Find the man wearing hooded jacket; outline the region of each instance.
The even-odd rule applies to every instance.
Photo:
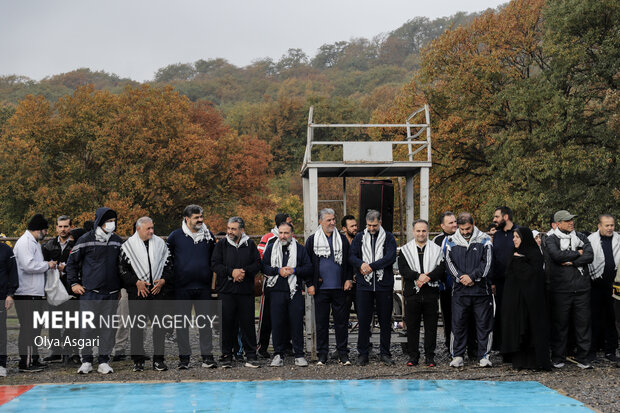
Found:
[[[116,227],[117,215],[115,211],[109,208],[101,207],[96,210],[94,228],[78,240],[72,249],[66,267],[67,279],[72,289],[73,293],[80,296],[80,311],[92,311],[96,316],[96,320],[100,320],[100,316],[110,321],[116,312],[121,285],[118,266],[120,250],[122,239],[114,233]],[[102,374],[112,373],[113,369],[109,365],[110,355],[114,346],[115,330],[110,322],[109,326],[99,325],[99,352],[98,359],[99,363],[98,372]],[[82,351],[82,364],[78,370],[78,374],[86,374],[91,372],[93,359],[92,346],[86,345]],[[93,329],[81,326],[81,339],[91,340],[95,339],[96,335]]]
[[[560,210],[553,215],[557,226],[545,240],[546,251],[550,258],[549,265],[551,296],[551,339],[552,361],[554,368],[563,368],[566,355],[569,324],[569,318],[573,321],[577,350],[575,357],[578,367],[585,369],[593,368],[587,360],[591,345],[590,295],[591,283],[588,266],[593,260],[593,252],[591,243],[585,235],[574,231],[574,215],[565,210]]]
[[[463,212],[458,215],[457,220],[458,229],[454,235],[449,237],[446,243],[446,265],[448,272],[448,276],[452,277],[452,325],[451,348],[452,359],[450,366],[458,368],[464,366],[463,359],[467,343],[469,314],[473,311],[476,327],[478,343],[478,357],[480,367],[490,367],[492,364],[489,358],[492,342],[493,316],[493,309],[494,305],[489,274],[492,266],[492,246],[490,238],[475,226],[473,216],[469,213]]]

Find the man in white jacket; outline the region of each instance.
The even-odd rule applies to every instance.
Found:
[[[20,356],[19,368],[20,372],[35,372],[40,371],[47,365],[40,362],[37,347],[34,343],[35,337],[40,335],[41,327],[34,328],[33,321],[33,311],[43,309],[42,305],[45,298],[45,274],[48,269],[56,268],[56,261],[44,261],[41,245],[38,243],[43,240],[47,234],[48,222],[41,214],[36,214],[31,219],[26,230],[16,243],[14,249],[14,253],[17,265],[19,284],[14,296],[15,304],[20,326],[20,330],[18,338],[18,348]]]

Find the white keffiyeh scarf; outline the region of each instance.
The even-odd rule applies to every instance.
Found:
[[[566,234],[557,227],[552,233],[557,236],[560,240],[560,248],[563,252],[567,250],[576,251],[579,247],[583,247],[583,243],[576,234],[575,230],[568,234]],[[577,268],[583,276],[583,267],[577,267]]]
[[[362,241],[362,258],[363,262],[370,264],[383,258],[383,249],[386,238],[386,233],[382,226],[380,226],[375,246],[374,255],[372,248],[371,235],[367,229],[364,230]],[[363,276],[366,282],[370,283],[375,273],[378,281],[382,281],[384,271],[383,269],[379,269]]]
[[[435,269],[442,261],[442,248],[437,245],[433,242],[427,242],[424,249],[423,260],[423,265],[425,273],[429,273]],[[401,253],[405,258],[410,268],[414,271],[420,274],[421,273],[416,242],[414,240],[409,242],[401,248]],[[439,282],[435,281],[426,283],[432,287],[439,287]],[[420,290],[416,285],[416,291]]]
[[[241,238],[238,244],[237,244],[227,236],[226,237],[226,241],[227,239],[228,243],[238,249],[239,248],[243,245],[247,243],[250,238],[244,233]]]
[[[589,266],[590,275],[593,280],[602,277],[605,265],[605,258],[602,246],[600,231],[591,234],[588,238],[592,246],[594,256],[594,260]],[[612,237],[612,249],[615,265],[615,269],[617,269],[620,262],[620,234],[613,232]]]
[[[297,241],[293,237],[288,246],[284,246],[279,239],[274,242],[271,252],[270,266],[276,268],[280,268],[284,266],[295,268],[297,261]],[[292,274],[287,277],[290,293],[291,300],[297,291],[297,278],[295,274]],[[274,287],[276,285],[279,275],[267,276],[266,286],[270,288]],[[289,256],[286,265],[283,265],[283,248],[288,248]]]
[[[136,231],[121,247],[121,253],[126,256],[136,275],[139,279],[145,282],[149,282],[149,261],[150,259],[153,281],[159,280],[162,276],[165,265],[169,255],[169,250],[164,240],[157,236],[154,236],[148,241],[149,245],[148,252],[145,244]]]
[[[313,249],[315,254],[319,257],[329,258],[331,252],[328,240],[326,235],[323,230],[320,225],[314,235],[314,244]],[[332,246],[334,254],[334,260],[338,265],[342,265],[343,255],[343,251],[342,240],[340,234],[335,230],[332,234]]]
[[[195,245],[203,240],[208,241],[213,240],[210,232],[204,223],[203,223],[201,228],[195,233],[191,231],[183,219],[182,225],[182,229],[184,233],[192,238]]]

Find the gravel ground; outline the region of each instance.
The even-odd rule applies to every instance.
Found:
[[[492,355],[491,359],[495,365],[491,368],[480,368],[476,361],[466,361],[464,369],[449,368],[449,355],[443,343],[443,333],[438,331],[438,353],[436,357],[438,367],[406,367],[407,357],[403,352],[399,343],[392,344],[395,366],[387,366],[380,362],[377,356],[371,356],[369,366],[340,366],[334,359],[326,366],[320,367],[311,362],[308,368],[295,367],[293,357],[286,357],[284,367],[272,368],[268,366],[270,360],[260,360],[261,368],[256,369],[246,368],[240,363],[235,363],[232,369],[201,369],[198,357],[193,357],[191,370],[177,371],[176,344],[167,342],[167,354],[174,355],[166,358],[170,371],[160,372],[150,370],[150,362],[145,363],[145,372],[132,373],[132,362],[128,360],[110,363],[116,372],[109,375],[102,375],[95,372],[88,375],[76,375],[77,367],[64,367],[58,363],[53,363],[41,373],[21,373],[17,372],[16,341],[16,331],[9,331],[9,348],[10,360],[8,366],[9,376],[1,380],[0,384],[68,384],[98,382],[150,382],[261,380],[353,380],[376,379],[470,380],[517,381],[536,381],[561,393],[585,403],[589,407],[602,412],[620,412],[620,369],[605,359],[595,360],[593,370],[582,370],[570,362],[563,369],[550,372],[520,371],[515,370],[508,364],[502,364],[500,355]],[[353,362],[357,353],[353,350],[350,356]],[[47,350],[41,350],[42,355],[47,354]],[[350,349],[354,347],[350,341]]]

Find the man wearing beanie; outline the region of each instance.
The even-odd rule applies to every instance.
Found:
[[[123,240],[115,232],[117,215],[114,210],[103,207],[97,209],[94,228],[79,239],[71,251],[66,268],[67,279],[74,293],[80,296],[80,311],[93,311],[98,321],[101,317],[111,320],[116,311],[121,282],[118,269],[120,248]],[[93,329],[82,326],[80,337],[87,343],[99,336],[98,372],[102,374],[112,373],[113,369],[109,366],[110,354],[114,345],[115,330],[110,323],[110,327],[99,325],[98,335]],[[92,351],[92,346],[86,345],[82,351],[82,364],[78,370],[78,374],[86,374],[92,371],[93,356]]]
[[[48,222],[41,214],[37,214],[32,217],[25,232],[17,241],[14,248],[14,253],[17,266],[19,286],[15,292],[14,299],[20,326],[18,341],[18,346],[20,357],[19,370],[23,372],[36,372],[47,366],[40,362],[37,347],[34,343],[35,337],[40,335],[41,328],[34,328],[32,312],[42,309],[43,301],[45,297],[45,274],[48,269],[56,268],[56,261],[44,261],[41,245],[38,243],[43,240],[47,234]]]

